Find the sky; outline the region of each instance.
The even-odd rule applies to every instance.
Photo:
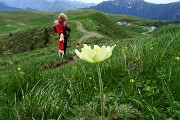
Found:
[[[180,0],[143,0],[147,2],[159,4],[164,3],[168,3],[180,1]],[[103,1],[108,1],[106,0],[74,0],[76,1],[80,1],[88,3],[99,3]]]

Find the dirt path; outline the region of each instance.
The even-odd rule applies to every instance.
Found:
[[[105,38],[103,36],[98,34],[94,32],[90,32],[84,29],[84,28],[81,22],[76,22],[77,24],[77,30],[85,34],[86,35],[82,36],[79,40],[78,38],[75,43],[77,45],[75,47],[77,48],[87,40],[94,37],[101,38]],[[78,58],[77,59],[76,55],[72,55],[72,56],[59,61],[57,61],[51,64],[52,68],[56,68],[61,66],[72,62],[77,60]]]
[[[84,29],[82,24],[80,22],[76,22],[77,24],[77,30],[81,32],[85,33],[85,35],[81,37],[81,38],[76,41],[76,43],[81,44],[88,39],[93,37],[102,38],[103,38],[103,36],[98,34],[94,32],[89,32]]]
[[[146,27],[142,28],[146,30],[147,29],[149,30],[146,32],[141,33],[144,35],[148,35],[148,33],[152,32],[157,28],[154,26],[150,26],[152,27]]]

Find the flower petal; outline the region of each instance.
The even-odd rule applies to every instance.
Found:
[[[106,49],[107,52],[106,59],[110,57],[112,55],[112,51],[116,45],[116,44],[110,48],[109,45]]]
[[[85,44],[82,45],[84,45],[84,49],[91,49],[91,46],[89,46]]]
[[[105,58],[107,54],[106,50],[106,46],[103,45],[92,59],[94,60],[92,61],[100,62],[104,60],[105,60]]]
[[[84,57],[82,59],[88,62],[94,63],[95,62],[91,59],[95,56],[95,52],[91,49],[84,49],[81,53],[81,55]]]
[[[98,45],[94,45],[94,49],[98,49],[99,51],[100,47]]]
[[[81,59],[82,59],[82,56],[80,52],[76,49],[75,48],[75,52],[77,56]]]

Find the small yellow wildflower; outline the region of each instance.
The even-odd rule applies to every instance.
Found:
[[[176,60],[180,60],[180,57],[175,57]]]
[[[22,71],[19,73],[23,75],[26,73]]]
[[[93,77],[89,77],[89,80],[93,79],[91,78]]]
[[[130,83],[134,83],[135,81],[136,80],[132,79],[131,78]]]
[[[153,47],[151,47],[150,50],[153,50]]]
[[[21,68],[19,67],[16,69],[19,71],[21,71]]]

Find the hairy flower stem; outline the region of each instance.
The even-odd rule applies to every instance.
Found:
[[[103,82],[102,81],[100,67],[98,62],[96,65],[98,73],[99,80],[100,94],[101,110],[101,120],[104,120],[105,116],[105,112],[104,108],[105,108],[104,104],[103,93]]]

